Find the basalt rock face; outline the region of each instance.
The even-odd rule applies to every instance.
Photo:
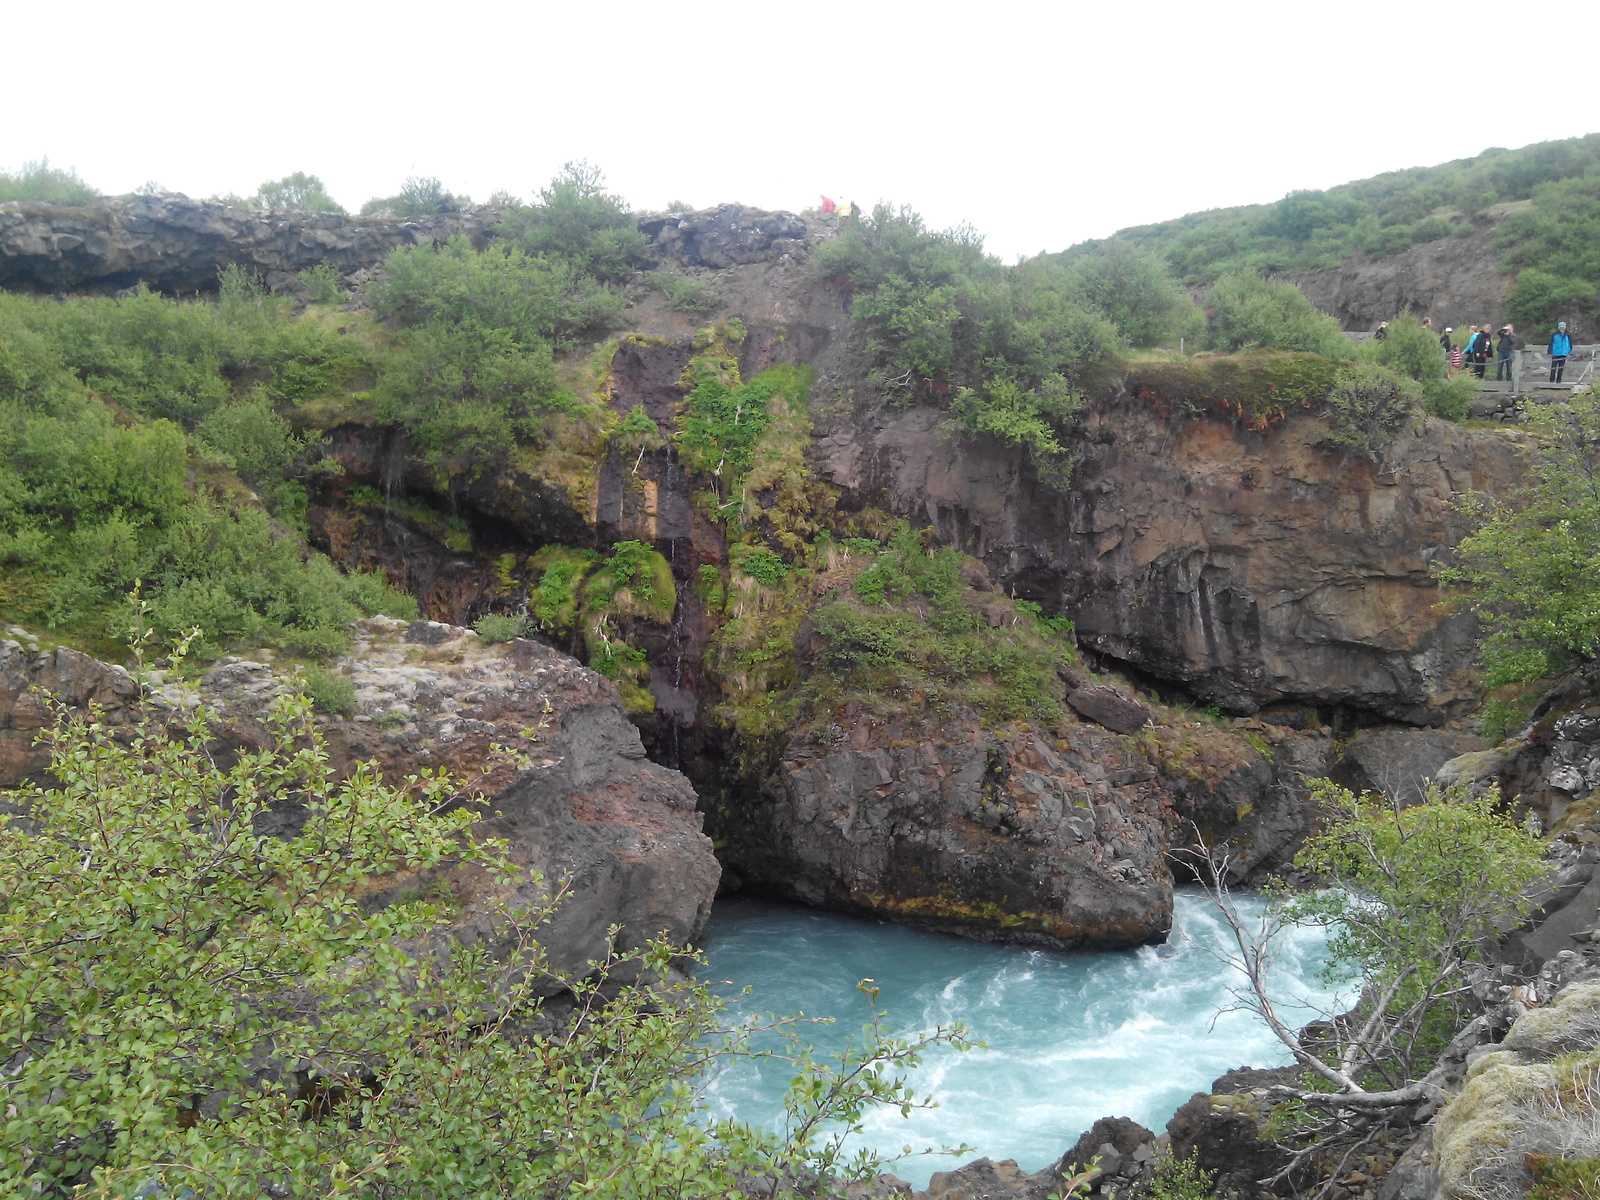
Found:
[[[1286,279],[1298,285],[1316,307],[1338,319],[1348,331],[1367,331],[1409,309],[1419,318],[1431,316],[1435,330],[1489,322],[1498,326],[1504,319],[1513,276],[1503,272],[1494,245],[1494,223],[1486,217],[1469,232],[1413,246],[1402,253],[1374,260],[1359,252],[1333,269],[1306,269],[1288,273]]]
[[[620,943],[629,948],[661,934],[681,944],[695,940],[708,916],[721,869],[701,828],[694,792],[682,774],[647,761],[637,729],[625,719],[611,683],[566,656],[529,641],[487,647],[466,629],[434,622],[403,623],[380,617],[358,623],[356,646],[333,668],[356,687],[352,716],[319,718],[333,769],[343,776],[371,761],[393,782],[424,768],[445,768],[483,798],[488,815],[478,828],[486,836],[504,838],[521,873],[511,884],[499,884],[469,866],[444,875],[462,909],[453,934],[494,942],[503,936],[489,918],[496,906],[520,909],[541,904],[558,883],[568,888],[552,920],[536,934],[554,966],[579,973],[608,950],[610,926],[621,926]],[[99,703],[113,724],[126,721],[138,688],[126,671],[69,650],[37,651],[15,641],[0,641],[0,786],[44,781],[47,756],[30,742],[47,717],[37,687],[76,707]],[[157,679],[152,702],[176,707],[200,699],[217,711],[220,750],[262,744],[261,714],[283,686],[282,675],[266,662],[224,658],[195,686]],[[527,765],[512,764],[491,750],[495,742],[529,756]],[[417,881],[404,877],[383,881],[388,891]]]
[[[1165,861],[1164,798],[1146,756],[1098,726],[1078,726],[1061,740],[1030,732],[986,734],[975,721],[956,718],[932,728],[904,728],[859,720],[825,744],[790,742],[777,774],[748,822],[729,822],[733,854],[747,878],[815,905],[861,911],[948,932],[1061,949],[1114,948],[1164,940],[1172,915],[1171,877]]]
[[[1351,708],[1411,724],[1435,725],[1475,707],[1481,695],[1472,667],[1475,629],[1471,616],[1447,613],[1429,568],[1466,530],[1451,501],[1470,489],[1502,494],[1518,479],[1520,434],[1468,429],[1433,420],[1395,442],[1384,465],[1331,451],[1311,417],[1299,413],[1263,434],[1217,419],[1169,419],[1126,397],[1107,397],[1088,416],[1086,457],[1068,492],[1038,482],[1019,454],[991,443],[952,442],[939,431],[944,414],[930,408],[888,411],[828,431],[819,444],[820,464],[830,479],[934,526],[942,539],[982,559],[1001,586],[1073,616],[1083,648],[1183,685],[1207,702],[1242,715],[1282,702]]]
[[[297,272],[324,263],[344,275],[377,265],[396,247],[441,241],[462,232],[480,243],[499,218],[499,211],[487,208],[407,218],[346,216],[342,214],[246,209],[170,194],[99,199],[79,207],[37,202],[0,204],[0,287],[33,292],[112,292],[141,283],[167,293],[214,292],[220,269],[237,264],[261,274],[274,289],[290,286]]]

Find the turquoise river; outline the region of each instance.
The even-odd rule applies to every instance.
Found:
[[[813,1026],[806,1036],[825,1052],[861,1027],[868,1012],[856,982],[873,978],[894,1031],[902,1036],[959,1020],[987,1047],[963,1053],[937,1049],[911,1077],[914,1088],[939,1106],[902,1118],[897,1109],[870,1115],[860,1144],[894,1155],[904,1147],[969,1144],[994,1159],[1013,1158],[1030,1172],[1055,1161],[1100,1116],[1128,1116],[1159,1132],[1178,1106],[1231,1067],[1282,1065],[1289,1057],[1256,1016],[1230,1007],[1237,978],[1216,956],[1226,947],[1227,930],[1202,892],[1180,890],[1169,944],[1118,953],[1065,955],[965,941],[857,918],[739,898],[719,901],[705,937],[708,973],[738,1012],[837,1017],[832,1026]],[[718,1073],[707,1086],[714,1113],[772,1127],[781,1125],[783,1091],[792,1072],[776,1061],[740,1060]],[[1278,956],[1277,998],[1297,1024],[1334,1008],[1337,989],[1321,979],[1326,941],[1319,931],[1295,930]],[[917,1186],[960,1160],[918,1155],[890,1167]],[[1258,900],[1245,899],[1245,912],[1257,911]]]

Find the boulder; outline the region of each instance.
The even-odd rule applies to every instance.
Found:
[[[1095,684],[1078,687],[1067,694],[1067,702],[1076,712],[1116,733],[1129,734],[1136,732],[1150,723],[1150,712],[1135,699],[1109,685]]]
[[[696,808],[696,794],[682,774],[647,761],[637,730],[624,716],[613,684],[569,657],[530,640],[487,646],[467,629],[430,622],[408,623],[377,616],[357,623],[354,648],[331,666],[356,690],[351,714],[319,718],[332,767],[343,775],[370,761],[391,781],[434,767],[451,771],[484,805],[483,835],[504,838],[521,875],[504,885],[469,865],[445,873],[461,909],[452,935],[496,942],[491,910],[541,904],[555,885],[565,882],[568,893],[539,938],[555,967],[580,973],[611,946],[609,929],[620,925],[619,945],[628,949],[661,934],[682,945],[696,939],[709,915],[720,871]],[[112,724],[126,721],[138,687],[125,670],[68,650],[31,653],[16,641],[0,641],[0,755],[5,785],[44,780],[47,760],[30,742],[46,715],[34,687],[43,687],[76,707],[98,702]],[[195,684],[153,673],[151,703],[179,708],[202,701],[216,711],[219,754],[265,741],[260,715],[285,686],[284,674],[267,662],[224,657]],[[404,873],[383,879],[373,902],[420,881]],[[494,752],[496,742],[526,756],[522,764]]]
[[[1141,751],[1097,726],[1073,726],[1061,738],[1023,729],[985,730],[974,715],[957,713],[942,722],[884,722],[862,715],[841,721],[833,733],[788,743],[774,777],[759,796],[738,796],[717,813],[718,836],[726,841],[724,853],[748,881],[818,906],[849,910],[965,936],[1059,949],[1118,948],[1165,940],[1172,916],[1171,876],[1164,855],[1167,812],[1155,769]]]
[[[1473,734],[1440,730],[1390,729],[1361,732],[1347,743],[1330,776],[1353,790],[1378,792],[1403,805],[1413,805],[1423,800],[1427,783],[1436,780],[1441,768],[1462,755],[1484,752],[1484,740]]]

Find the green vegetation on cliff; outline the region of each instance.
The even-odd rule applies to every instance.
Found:
[[[55,629],[103,647],[121,640],[131,616],[128,597],[140,582],[155,626],[167,635],[200,628],[202,653],[217,653],[226,645],[279,645],[310,656],[331,653],[348,643],[347,622],[376,611],[412,616],[416,605],[374,576],[342,573],[272,518],[296,522],[304,510],[303,445],[271,408],[274,397],[302,397],[331,382],[351,360],[321,326],[291,319],[284,305],[233,275],[219,305],[178,305],[143,292],[123,300],[39,301],[0,295],[0,609],[8,618]],[[260,500],[233,483],[230,468],[259,491]]]

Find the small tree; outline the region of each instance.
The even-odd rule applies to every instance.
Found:
[[[1296,285],[1285,281],[1269,280],[1254,271],[1238,271],[1221,276],[1206,295],[1212,347],[1232,351],[1253,347],[1314,352],[1335,360],[1352,358],[1356,349],[1333,318],[1317,311]]]
[[[323,182],[316,176],[301,172],[295,172],[278,180],[262,182],[253,199],[255,206],[270,209],[287,209],[343,213],[347,211],[329,195]]]
[[[1437,335],[1424,327],[1411,313],[1405,312],[1390,322],[1385,339],[1370,339],[1359,349],[1362,360],[1381,365],[1419,385],[1421,404],[1429,414],[1458,422],[1466,417],[1470,403],[1477,393],[1476,383],[1466,372],[1450,378]]]
[[[1289,1120],[1291,1139],[1298,1147],[1293,1166],[1311,1155],[1358,1139],[1378,1123],[1426,1119],[1443,1099],[1439,1079],[1428,1069],[1460,1025],[1470,988],[1467,973],[1508,920],[1519,921],[1534,908],[1528,889],[1546,873],[1541,845],[1500,809],[1498,793],[1472,798],[1463,787],[1442,793],[1431,787],[1424,803],[1408,808],[1378,794],[1355,795],[1330,781],[1313,779],[1310,792],[1330,817],[1324,832],[1310,839],[1296,857],[1295,866],[1320,881],[1318,890],[1293,894],[1281,889],[1255,922],[1243,916],[1229,893],[1229,856],[1225,848],[1201,848],[1202,878],[1233,934],[1234,951],[1224,958],[1245,977],[1235,994],[1240,1006],[1259,1015],[1310,1077],[1312,1086],[1275,1088],[1277,1096],[1302,1107],[1301,1121]],[[1360,996],[1351,1012],[1329,1013],[1308,1038],[1286,1018],[1269,990],[1271,972],[1281,935],[1294,926],[1329,929],[1330,976],[1360,982]]]
[[[1531,455],[1529,481],[1504,499],[1471,493],[1462,503],[1480,526],[1458,546],[1456,564],[1439,570],[1441,580],[1467,588],[1466,603],[1482,621],[1487,635],[1482,650],[1490,686],[1535,680],[1600,653],[1600,398],[1591,390],[1525,408],[1525,422],[1539,441]]]

